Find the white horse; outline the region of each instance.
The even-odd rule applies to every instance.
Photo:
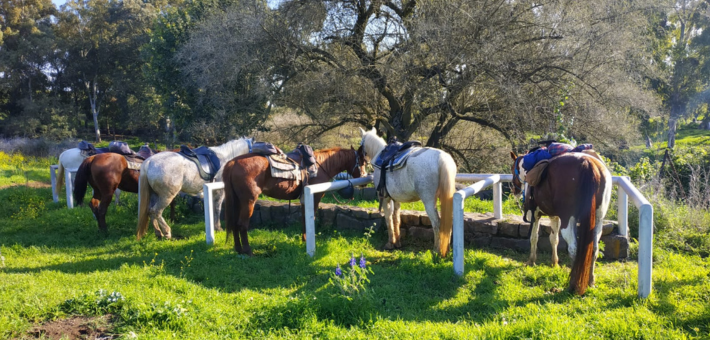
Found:
[[[139,202],[137,236],[139,240],[145,235],[148,224],[152,219],[156,237],[171,238],[171,229],[162,216],[163,211],[181,191],[191,196],[202,196],[203,186],[206,182],[200,177],[196,164],[175,152],[164,152],[151,157],[142,163],[140,171],[138,192]],[[208,148],[215,152],[220,161],[220,168],[214,177],[215,181],[222,181],[222,174],[224,165],[233,158],[249,152],[248,138],[243,138],[230,141],[220,146]],[[224,199],[224,190],[215,195],[215,210],[216,229],[221,230],[220,219],[221,206]]]
[[[400,203],[420,200],[424,203],[426,212],[430,219],[434,232],[434,241],[437,252],[443,257],[447,253],[452,232],[453,196],[455,188],[456,165],[450,155],[442,150],[431,148],[425,148],[420,151],[416,151],[408,158],[407,163],[403,168],[392,172],[388,170],[386,176],[386,188],[389,196],[382,202],[385,210],[385,219],[388,229],[389,239],[384,249],[401,248],[400,231]],[[374,128],[370,131],[361,130],[363,147],[366,161],[375,160],[386,145],[385,140],[378,136]],[[374,175],[374,183],[379,183],[381,173],[380,169],[375,168]],[[442,213],[440,218],[436,207],[437,197],[440,201]]]
[[[86,157],[82,153],[80,149],[76,148],[68,149],[61,153],[58,159],[58,168],[56,185],[56,189],[57,193],[60,193],[65,180],[65,169],[78,169],[81,164]],[[120,195],[120,190],[117,189],[114,194],[116,200],[116,204],[120,205],[119,197]]]

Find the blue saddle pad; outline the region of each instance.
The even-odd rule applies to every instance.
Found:
[[[185,145],[181,145],[179,154],[194,162],[197,165],[201,178],[206,181],[211,181],[220,169],[220,161],[216,154],[212,150],[207,147],[203,146],[195,149],[191,149]]]
[[[384,164],[385,170],[390,169],[394,170],[403,167],[406,163],[407,158],[415,151],[421,149],[421,142],[410,141],[403,144],[401,143],[392,143],[385,147],[385,148],[374,161],[373,164],[377,169],[382,169]]]

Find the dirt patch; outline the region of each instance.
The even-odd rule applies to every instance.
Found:
[[[118,338],[119,334],[114,334],[110,331],[111,327],[111,315],[93,317],[79,316],[45,322],[47,323],[33,327],[24,338],[29,339],[41,338],[46,339],[97,339],[106,340]]]
[[[31,181],[27,183],[27,186],[31,188],[50,188],[51,186],[50,184],[42,182]],[[4,185],[0,185],[0,189],[5,189],[10,187],[21,186],[25,186],[25,183],[12,183],[14,184]]]

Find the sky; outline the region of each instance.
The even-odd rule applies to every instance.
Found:
[[[63,6],[66,2],[66,0],[52,0],[52,1],[58,9],[62,4]]]

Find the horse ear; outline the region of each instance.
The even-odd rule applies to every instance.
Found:
[[[376,135],[377,135],[377,131],[376,131],[375,127],[372,127],[371,132]]]
[[[511,150],[510,155],[513,160],[516,160],[517,158],[516,154],[512,151]]]
[[[361,132],[361,136],[364,136],[366,133],[366,131],[360,127],[357,128],[359,128]]]

